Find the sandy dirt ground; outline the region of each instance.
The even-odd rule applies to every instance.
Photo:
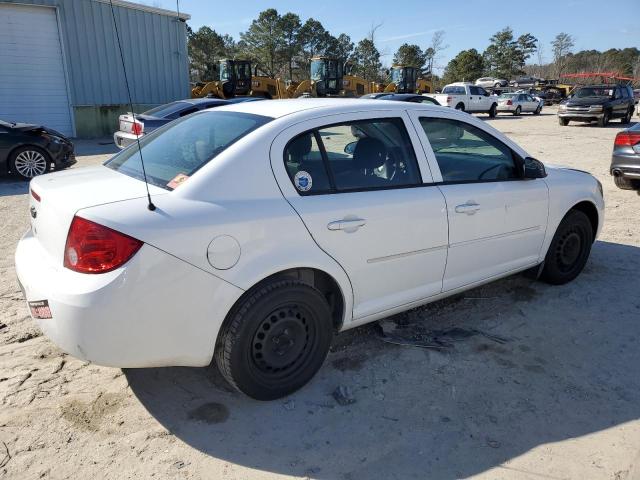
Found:
[[[13,258],[16,243],[28,225],[26,185],[6,179],[0,182],[0,478],[115,479],[135,478],[220,479],[308,478],[327,479],[587,479],[634,480],[640,477],[640,245],[640,196],[616,189],[608,172],[613,139],[621,127],[618,121],[603,129],[579,125],[559,128],[552,107],[539,116],[502,116],[490,122],[543,161],[588,170],[605,185],[606,224],[583,274],[569,285],[554,287],[518,275],[416,310],[395,319],[427,333],[449,329],[447,347],[438,350],[388,344],[379,339],[379,325],[369,325],[337,336],[325,365],[309,385],[285,400],[261,404],[229,390],[215,368],[168,368],[123,371],[91,365],[65,355],[45,338],[30,319],[15,278]],[[79,144],[79,167],[100,162],[113,147],[90,143]],[[350,401],[338,403],[331,393],[342,386]]]

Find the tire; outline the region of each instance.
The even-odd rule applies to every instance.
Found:
[[[583,269],[588,259],[593,241],[593,231],[591,223],[586,214],[577,210],[570,210],[558,227],[547,252],[541,278],[545,282],[556,285],[568,283],[577,277]]]
[[[333,333],[330,307],[320,291],[297,280],[275,280],[246,295],[230,313],[220,332],[215,352],[216,363],[223,376],[235,389],[257,400],[273,400],[290,394],[302,387],[314,376],[324,361],[329,350]]]
[[[535,115],[539,115],[541,113],[541,109],[542,107],[540,106],[539,105],[533,113]]]
[[[488,114],[490,118],[495,118],[497,115],[497,104],[493,103],[491,107],[488,112]]]
[[[604,127],[607,125],[608,125],[610,117],[610,113],[606,111],[605,111],[602,117],[598,119],[597,123],[598,125],[598,127]]]
[[[515,116],[519,116],[521,113],[521,108],[519,105],[514,112],[513,115]]]
[[[463,112],[465,111],[465,107],[463,103],[460,103],[456,105],[455,109],[458,110],[459,110]]]
[[[621,175],[614,175],[614,182],[616,186],[620,189],[625,190],[636,190],[640,189],[640,182],[636,181],[626,178]]]
[[[25,146],[19,148],[12,152],[9,159],[9,167],[12,173],[23,180],[29,180],[39,175],[46,173],[50,170],[51,162],[51,158],[47,152],[38,147],[32,146]]]
[[[631,120],[633,114],[633,110],[631,109],[632,110],[628,110],[627,114],[621,119],[621,123],[624,124],[628,124],[632,121]]]
[[[565,126],[569,125],[569,120],[564,118],[558,117],[558,122],[560,126]]]

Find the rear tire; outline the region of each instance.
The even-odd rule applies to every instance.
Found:
[[[13,151],[9,158],[9,167],[12,173],[23,180],[30,180],[35,177],[46,173],[50,171],[51,163],[51,159],[48,153],[39,147],[31,146],[24,146]]]
[[[586,214],[578,210],[570,210],[558,227],[550,245],[545,260],[544,268],[541,275],[541,279],[550,284],[559,285],[567,283],[577,277],[583,269],[588,259],[593,241],[593,231],[591,223]]]
[[[569,121],[570,120],[559,117],[558,120],[559,125],[561,126],[565,126],[569,125]]]
[[[514,112],[513,115],[515,116],[519,116],[521,113],[521,108],[519,105]]]
[[[328,304],[322,293],[313,287],[295,280],[276,280],[246,295],[230,313],[220,332],[215,352],[216,363],[223,376],[236,389],[257,400],[273,400],[290,394],[302,387],[312,378],[321,366],[329,350],[333,332],[331,312]]]
[[[456,105],[455,109],[458,110],[459,110],[463,112],[465,111],[465,107],[463,103],[460,103]]]
[[[640,182],[636,181],[626,178],[621,175],[614,175],[614,182],[616,186],[620,189],[625,190],[636,190],[640,189]]]

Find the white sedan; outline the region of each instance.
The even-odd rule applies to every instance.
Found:
[[[511,113],[516,116],[526,112],[535,114],[536,115],[540,114],[544,103],[541,99],[525,93],[517,93],[506,93],[502,94],[498,97],[497,112],[500,113],[506,112]]]
[[[33,179],[30,186],[31,227],[19,243],[15,257],[17,273],[34,320],[51,340],[72,355],[98,364],[120,367],[205,366],[214,360],[231,385],[255,399],[274,399],[293,392],[309,381],[325,360],[334,333],[425,304],[521,271],[531,270],[552,285],[571,281],[582,271],[603,221],[604,204],[600,182],[586,172],[545,166],[491,126],[463,112],[422,104],[340,99],[300,99],[239,104],[196,113],[162,127],[140,140],[150,195],[147,199],[140,153],[134,146],[121,152],[101,166],[54,173]]]

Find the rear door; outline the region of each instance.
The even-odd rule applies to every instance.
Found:
[[[444,196],[434,185],[422,149],[414,149],[418,142],[415,129],[407,128],[408,116],[395,110],[331,116],[313,120],[289,128],[276,137],[271,149],[271,161],[275,176],[285,197],[299,215],[318,246],[342,265],[351,281],[354,295],[354,320],[440,293],[446,260],[448,231]]]
[[[521,178],[521,170],[514,154],[508,146],[477,125],[462,121],[443,112],[437,115],[411,112],[412,116],[420,127],[434,179],[445,196],[449,223],[449,252],[443,286],[444,291],[459,288],[537,263],[546,229],[548,209],[548,189],[544,179],[526,180]]]

